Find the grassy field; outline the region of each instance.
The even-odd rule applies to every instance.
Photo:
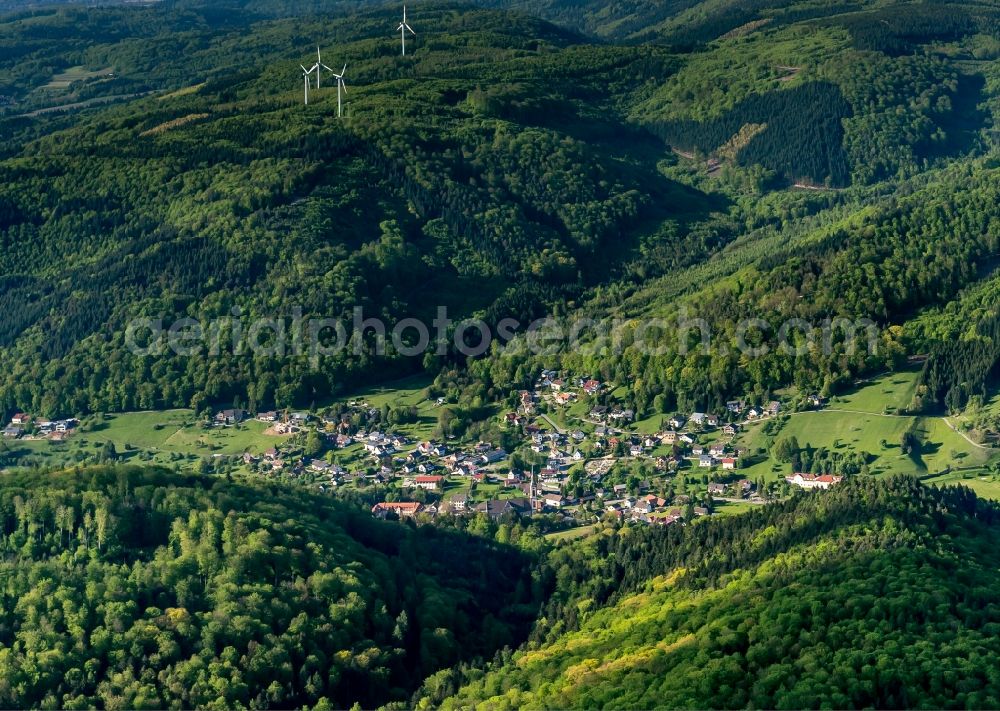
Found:
[[[789,414],[777,434],[765,434],[765,423],[753,423],[739,436],[738,443],[749,448],[754,455],[762,448],[767,450],[775,439],[794,436],[801,447],[824,448],[845,452],[867,452],[875,458],[870,465],[873,474],[902,473],[924,475],[957,466],[981,466],[997,455],[991,450],[975,446],[949,427],[943,418],[903,416],[893,414],[904,409],[911,400],[918,376],[916,370],[883,376],[863,385],[852,393],[834,398],[825,409]],[[790,465],[777,463],[767,460],[757,462],[741,471],[746,477],[771,479],[791,473]],[[921,451],[907,455],[901,454],[900,443],[903,433],[912,428],[923,444]]]
[[[1000,480],[995,475],[981,471],[965,471],[961,472],[952,472],[945,474],[922,479],[925,484],[934,485],[960,484],[973,490],[980,497],[996,500],[1000,500]]]
[[[157,463],[166,464],[184,461],[194,462],[204,457],[242,454],[247,451],[259,455],[288,437],[265,434],[267,424],[252,420],[233,427],[204,427],[191,410],[169,410],[110,414],[97,421],[91,421],[62,443],[45,440],[20,440],[6,443],[16,455],[21,465],[60,466],[82,461],[101,452],[109,441],[120,455],[128,459],[144,456]]]
[[[919,378],[919,370],[911,370],[884,376],[863,384],[850,394],[834,397],[828,406],[833,409],[854,410],[879,414],[892,414],[901,411],[910,404]]]
[[[204,427],[189,409],[150,412],[136,412],[107,415],[104,420],[88,432],[81,432],[75,438],[97,442],[112,441],[120,451],[130,447],[154,451],[203,454],[240,454],[246,451],[259,454],[287,438],[263,434],[269,425],[252,419],[233,427]]]
[[[113,71],[111,67],[95,70],[89,70],[82,66],[74,66],[60,73],[54,75],[47,84],[43,86],[44,89],[53,90],[63,90],[68,88],[73,82],[96,78],[110,74]]]
[[[552,542],[571,541],[576,540],[590,536],[599,529],[598,525],[594,524],[546,534],[545,538]]]
[[[984,464],[993,456],[992,452],[974,446],[948,427],[941,418],[926,418],[860,414],[828,410],[791,414],[776,436],[765,435],[761,424],[752,424],[740,438],[739,443],[749,447],[753,453],[763,446],[766,450],[775,439],[794,436],[801,447],[824,448],[845,452],[866,452],[875,457],[871,465],[872,473],[904,473],[923,474],[942,470],[950,466],[968,466]],[[923,443],[922,451],[909,455],[901,454],[900,447],[901,435],[912,427]],[[768,460],[748,468],[743,474],[752,477],[768,474],[779,476],[790,472],[790,465],[780,465],[780,472],[773,472],[774,464]]]
[[[373,407],[379,408],[386,404],[395,407],[430,405],[423,396],[423,392],[432,382],[430,378],[425,375],[417,375],[388,383],[384,385],[368,387],[356,391],[337,400],[348,402],[355,400],[363,400]]]
[[[722,501],[714,501],[714,514],[723,516],[728,515],[734,515],[744,513],[762,505],[763,504],[753,504],[743,501],[738,502]]]
[[[652,434],[660,431],[662,422],[669,417],[666,415],[657,413],[644,419],[635,421],[630,428],[641,434]]]

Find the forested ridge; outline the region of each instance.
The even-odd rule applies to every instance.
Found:
[[[147,8],[37,8],[0,21],[0,65],[10,68],[0,165],[0,281],[0,410],[26,409],[53,417],[107,410],[210,406],[237,401],[256,407],[302,407],[361,383],[463,361],[342,353],[317,364],[304,357],[135,358],[123,348],[126,323],[137,316],[220,318],[290,317],[291,311],[348,321],[354,306],[392,322],[407,316],[430,318],[439,304],[458,316],[535,318],[547,314],[601,313],[617,300],[651,304],[626,315],[654,315],[685,303],[659,292],[700,292],[688,301],[727,338],[739,317],[869,318],[883,329],[884,348],[873,359],[841,349],[807,361],[776,353],[737,369],[734,353],[654,359],[627,354],[592,363],[567,353],[565,364],[630,384],[630,403],[647,414],[659,392],[662,408],[715,408],[733,395],[766,393],[790,382],[830,393],[859,374],[935,347],[898,332],[913,313],[945,303],[985,274],[996,248],[992,215],[971,215],[973,205],[991,205],[991,164],[967,162],[986,151],[993,79],[928,49],[926,42],[954,41],[953,54],[990,57],[993,15],[983,8],[931,35],[937,3],[894,14],[888,29],[911,44],[909,52],[859,42],[851,8],[831,5],[826,16],[796,15],[789,4],[767,5],[773,19],[684,55],[665,45],[603,44],[524,14],[444,4],[421,7],[422,33],[405,63],[384,31],[392,10],[349,6],[266,8],[250,2],[215,8],[188,1]],[[345,119],[336,120],[329,86],[303,107],[296,65],[315,43],[350,66]],[[26,117],[18,112],[60,101],[151,92],[158,95],[78,114]],[[495,395],[519,385],[539,364],[514,358],[477,365]],[[712,258],[739,286],[720,289],[696,276]],[[60,71],[79,77],[63,93],[31,85]],[[793,181],[850,188],[800,196],[781,189]],[[687,27],[699,7],[681,2],[663,10]],[[767,252],[745,237],[769,230],[780,247]],[[73,74],[73,64],[111,69],[111,74]],[[670,149],[695,152],[694,161],[680,164]],[[708,178],[698,172],[704,159],[718,161]],[[233,56],[247,59],[236,72],[226,68]]]
[[[484,670],[442,672],[428,679],[417,702],[422,707],[465,708],[478,703],[497,708],[695,708],[908,707],[926,705],[945,708],[992,707],[1000,701],[1000,680],[986,661],[996,652],[999,618],[992,589],[996,586],[998,509],[962,488],[935,490],[906,477],[885,481],[857,478],[829,492],[799,495],[789,501],[734,518],[702,522],[686,527],[627,529],[558,551],[549,559],[558,583],[531,641],[524,649],[503,657]]]
[[[369,708],[406,697],[429,672],[517,645],[529,629],[544,590],[532,577],[533,561],[525,552],[429,525],[418,528],[372,520],[368,512],[286,485],[178,475],[164,470],[131,467],[5,475],[0,483],[3,568],[0,594],[0,703],[10,708],[35,706],[128,708],[348,706],[357,702]]]
[[[692,121],[655,123],[650,128],[668,143],[709,153],[722,146],[748,124],[764,126],[737,153],[741,161],[807,180],[841,186],[849,181],[849,173],[843,143],[842,121],[850,116],[851,110],[836,86],[816,81],[790,90],[755,96],[732,109],[730,114],[718,121],[701,124]]]
[[[611,528],[574,545],[528,548],[497,544],[489,525],[456,528],[374,521],[366,512],[286,484],[181,475],[158,468],[91,468],[4,476],[0,490],[0,521],[5,558],[0,597],[0,691],[7,706],[107,707],[348,705],[458,708],[485,701],[495,707],[808,707],[993,706],[1000,690],[986,658],[996,652],[997,507],[961,487],[934,489],[905,476],[879,480],[859,476],[828,492],[804,493],[740,516],[697,521],[688,526]]]
[[[14,131],[9,141],[16,156],[4,164],[2,273],[6,284],[0,342],[8,376],[0,403],[49,411],[119,410],[181,404],[197,408],[239,397],[257,405],[301,406],[370,376],[411,371],[421,363],[343,354],[316,368],[304,359],[269,360],[230,358],[191,371],[189,359],[163,359],[152,374],[149,362],[122,351],[125,326],[136,315],[220,317],[239,307],[246,316],[286,317],[297,307],[307,316],[346,318],[355,306],[391,322],[405,316],[432,317],[441,303],[457,317],[492,307],[498,318],[514,310],[536,315],[607,275],[609,264],[629,258],[629,230],[641,220],[698,213],[698,194],[658,175],[644,153],[656,140],[638,129],[609,127],[591,102],[596,86],[613,86],[607,108],[674,66],[670,56],[627,48],[576,47],[571,34],[535,20],[496,13],[425,8],[422,21],[437,29],[419,58],[404,67],[374,35],[389,16],[381,10],[318,30],[320,36],[353,38],[346,48],[327,40],[352,66],[346,119],[331,117],[329,88],[305,108],[291,63],[194,85],[194,91],[127,104],[42,136]],[[278,20],[253,33],[241,49],[273,57],[276,45],[294,49],[301,28]],[[603,141],[610,151],[602,156],[587,149],[589,140]],[[219,61],[222,46],[205,50]],[[466,285],[480,286],[471,299]]]

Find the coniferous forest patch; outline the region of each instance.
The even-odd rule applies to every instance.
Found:
[[[738,152],[737,161],[743,165],[758,164],[794,179],[804,179],[839,186],[848,184],[850,171],[843,145],[843,129],[841,120],[852,115],[851,108],[836,85],[825,82],[813,82],[795,88],[751,96],[718,119],[702,122],[686,120],[651,123],[648,128],[664,141],[682,149],[692,149],[711,154],[728,141],[747,124],[766,124],[766,128],[754,137]]]

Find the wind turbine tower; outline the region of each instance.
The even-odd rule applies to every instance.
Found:
[[[341,94],[342,90],[346,95],[346,86],[343,79],[346,69],[346,62],[340,74],[333,73],[333,75],[337,81],[338,112],[338,118],[342,118],[342,103]]]
[[[320,50],[317,45],[317,62],[310,68],[310,72],[314,70],[316,71],[316,88],[319,89],[321,85],[320,80],[322,69],[325,68],[329,71],[333,72],[321,62],[321,57]]]
[[[299,64],[303,71],[304,87],[304,101],[305,105],[308,105],[308,97],[309,93],[310,81],[309,77],[313,70],[317,70],[315,66],[307,70],[303,65]],[[317,72],[318,75],[318,69]]]
[[[406,16],[406,8],[404,4],[403,11],[403,19],[397,29],[401,34],[402,56],[406,56],[406,51],[405,38],[408,30],[412,36],[417,35],[407,23]]]

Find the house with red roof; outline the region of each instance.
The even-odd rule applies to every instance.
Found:
[[[436,490],[441,486],[443,486],[444,477],[437,475],[424,475],[414,477],[414,485],[425,490]]]

